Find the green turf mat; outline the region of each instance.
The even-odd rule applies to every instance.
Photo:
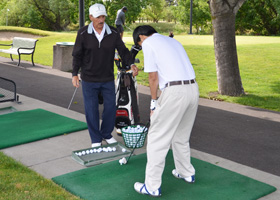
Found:
[[[87,125],[86,123],[63,116],[41,109],[37,109],[33,110],[25,111],[20,111],[2,115],[0,115],[0,149],[9,147],[21,144],[39,140],[44,139],[77,131],[87,129]]]
[[[171,150],[167,155],[165,171],[163,175],[162,192],[161,200],[180,200],[184,199],[199,200],[254,200],[273,192],[277,189],[274,187],[220,167],[197,159],[192,158],[192,162],[196,170],[196,182],[193,184],[186,184],[183,180],[177,179],[170,173],[174,168],[172,152]],[[113,200],[117,199],[124,200],[153,199],[155,198],[139,194],[135,192],[133,186],[135,182],[143,182],[145,176],[146,154],[142,154],[137,156],[133,156],[127,165],[119,166],[118,161],[114,161],[74,172],[59,176],[52,179],[55,183],[60,185],[72,193],[84,199],[103,200]]]
[[[0,98],[6,97],[2,94],[0,94]]]

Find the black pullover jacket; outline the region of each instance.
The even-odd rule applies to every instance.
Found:
[[[72,54],[73,58],[73,67],[72,76],[77,76],[81,68],[81,79],[87,82],[106,82],[114,80],[114,63],[115,49],[117,49],[120,56],[123,62],[128,64],[129,67],[132,63],[133,65],[133,60],[128,49],[126,47],[121,38],[116,28],[104,24],[105,28],[105,33],[103,38],[100,44],[96,37],[94,31],[92,29],[92,33],[88,33],[88,26],[84,26],[78,31],[74,47]]]

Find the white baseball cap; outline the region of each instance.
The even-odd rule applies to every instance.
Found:
[[[89,14],[91,15],[95,18],[96,18],[102,15],[107,16],[106,10],[104,5],[102,4],[97,3],[93,5],[89,8]]]

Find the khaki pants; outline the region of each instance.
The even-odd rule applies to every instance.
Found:
[[[155,191],[160,188],[162,180],[162,175],[165,165],[165,159],[172,143],[173,154],[176,170],[181,176],[186,177],[191,176],[195,174],[195,170],[190,161],[190,147],[189,142],[190,136],[197,112],[199,96],[198,86],[195,82],[194,84],[174,86],[165,88],[158,100],[158,103],[156,109],[151,117],[151,125],[148,133],[146,174],[145,181],[146,186],[149,191]]]

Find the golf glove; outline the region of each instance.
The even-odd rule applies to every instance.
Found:
[[[155,110],[157,105],[157,100],[151,99],[150,108],[150,110]]]

